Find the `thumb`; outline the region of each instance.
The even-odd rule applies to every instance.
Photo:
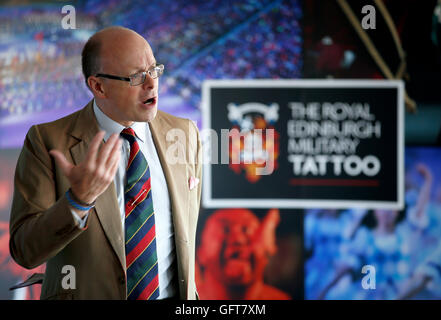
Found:
[[[71,170],[73,167],[73,166],[60,151],[56,150],[52,150],[48,152],[55,158],[56,163],[61,169],[64,175],[67,177],[70,175]]]

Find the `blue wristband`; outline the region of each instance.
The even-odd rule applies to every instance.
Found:
[[[95,203],[94,203],[89,206],[85,206],[81,205],[74,200],[72,194],[71,196],[71,191],[69,188],[66,192],[66,197],[68,201],[69,204],[76,209],[80,210],[81,211],[87,211],[94,207],[95,205]]]

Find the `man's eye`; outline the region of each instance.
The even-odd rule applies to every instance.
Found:
[[[133,79],[137,79],[141,78],[142,74],[143,73],[136,73],[138,74],[134,74],[132,77]]]

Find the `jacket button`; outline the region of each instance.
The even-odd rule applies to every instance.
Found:
[[[121,284],[125,284],[125,277],[121,276],[122,277],[118,277],[120,278],[118,279]]]

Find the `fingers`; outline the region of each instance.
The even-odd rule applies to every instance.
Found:
[[[108,184],[112,182],[119,165],[121,153],[122,140],[120,139],[118,134],[114,133],[109,138],[99,151],[95,152],[96,156],[90,155],[96,158],[95,166],[91,172],[91,176],[94,177],[94,180],[99,182],[103,188],[103,192],[107,188]]]
[[[56,162],[56,163],[61,169],[63,173],[66,177],[69,177],[72,169],[73,168],[73,164],[70,163],[60,151],[56,150],[52,150],[48,152],[53,156]]]
[[[111,152],[112,152],[115,146],[119,144],[119,135],[115,133],[110,136],[110,137],[102,147],[99,153],[97,160],[97,167],[101,169],[107,170],[108,166],[108,161],[111,156],[112,156]]]
[[[106,190],[108,186],[113,180],[119,163],[122,143],[119,138],[118,134],[112,134],[105,144],[100,149],[100,145],[105,135],[105,131],[100,131],[95,136],[90,143],[86,158],[83,162],[76,166],[69,163],[62,154],[55,150],[51,153],[59,164],[63,171],[70,172],[68,176],[72,191],[78,199],[86,203],[91,203],[101,194]]]
[[[105,164],[106,168],[111,168],[116,160],[117,165],[119,162],[119,161],[121,153],[122,139],[118,138],[118,139],[114,144],[111,150],[110,151],[110,157],[109,155]]]
[[[86,161],[90,166],[95,167],[97,158],[98,151],[100,144],[104,137],[105,133],[105,131],[99,131],[92,140],[86,157]]]
[[[121,154],[120,150],[117,150],[114,154],[116,155],[112,157],[114,158],[112,159],[113,163],[111,162],[109,170],[109,173],[112,180],[113,180],[117,170],[118,169],[120,160]]]
[[[108,181],[113,181],[115,175],[120,163],[121,153],[121,149],[122,141],[120,138],[115,144],[110,153],[110,155],[107,160],[105,164],[105,168],[104,169],[106,173],[106,177],[110,180]]]

